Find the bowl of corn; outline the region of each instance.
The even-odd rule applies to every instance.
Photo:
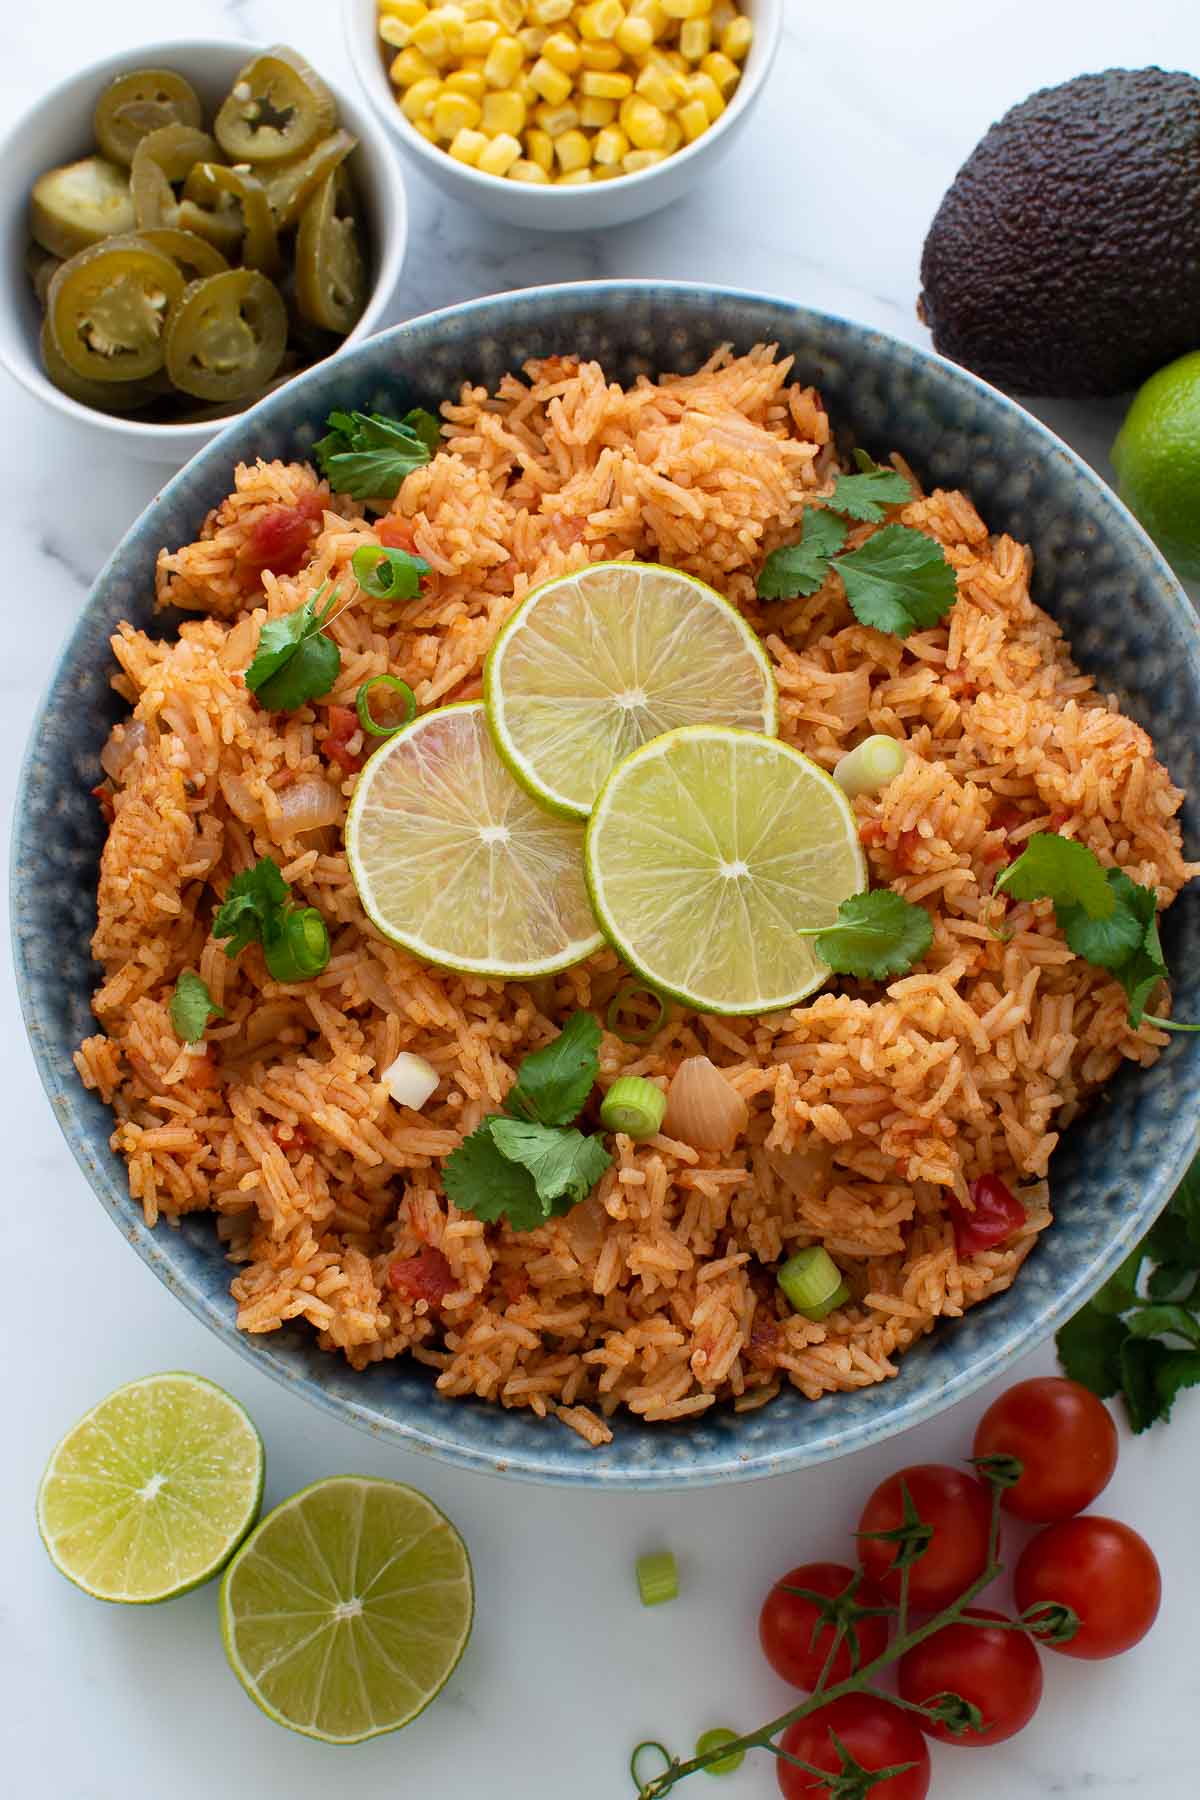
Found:
[[[415,164],[443,190],[500,220],[537,229],[587,230],[628,222],[675,201],[731,147],[768,75],[781,37],[784,0],[347,0],[345,18],[350,55],[371,102]]]

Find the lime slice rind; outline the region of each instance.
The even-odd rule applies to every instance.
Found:
[[[187,1592],[217,1575],[257,1520],[261,1504],[265,1461],[260,1437],[242,1406],[216,1385],[187,1371],[149,1375],[113,1391],[88,1412],[55,1446],[36,1497],[38,1528],[53,1563],[66,1578],[94,1598],[121,1604],[156,1604]]]
[[[699,1012],[749,1015],[776,1011],[804,1000],[827,980],[830,973],[800,929],[833,923],[841,902],[868,885],[856,819],[844,793],[823,769],[779,739],[719,726],[691,726],[652,740],[617,767],[600,793],[586,833],[586,869],[593,907],[609,942],[636,973],[654,989]]]
[[[570,966],[593,953],[604,942],[591,911],[583,872],[583,827],[550,815],[516,783],[495,750],[480,702],[467,702],[427,712],[395,734],[371,757],[358,780],[347,820],[345,842],[351,873],[367,917],[385,937],[433,964],[494,980],[529,980]]]
[[[470,1637],[474,1614],[474,1583],[469,1554],[453,1523],[425,1496],[397,1482],[344,1475],[313,1483],[275,1509],[246,1540],[226,1569],[220,1592],[221,1634],[232,1670],[250,1698],[274,1723],[332,1745],[357,1743],[400,1729],[424,1711],[456,1670]]]
[[[714,722],[774,734],[778,720],[778,696],[770,659],[755,632],[730,603],[698,579],[668,566],[625,562],[595,563],[545,582],[526,597],[499,633],[485,664],[484,691],[489,723],[501,755],[517,781],[543,805],[562,817],[586,818],[610,770],[650,738],[689,724]]]

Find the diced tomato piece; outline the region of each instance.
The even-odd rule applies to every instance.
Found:
[[[390,1265],[387,1278],[390,1286],[405,1297],[413,1301],[424,1299],[432,1306],[440,1306],[445,1297],[457,1284],[447,1259],[441,1251],[428,1246],[414,1256],[397,1260]]]
[[[989,1171],[970,1184],[969,1194],[974,1210],[967,1210],[954,1195],[948,1195],[947,1204],[953,1224],[956,1247],[959,1257],[966,1257],[996,1247],[1010,1237],[1026,1220],[1025,1209],[1003,1180]]]
[[[881,842],[884,836],[884,826],[882,821],[878,819],[868,819],[861,823],[859,829],[860,841],[864,847],[875,847]]]
[[[412,522],[408,519],[398,515],[392,515],[378,521],[376,529],[380,544],[386,547],[405,550],[411,554],[417,552]]]
[[[920,833],[915,828],[903,831],[899,834],[893,857],[896,869],[901,872],[911,872],[914,866],[913,855],[920,842]]]
[[[1049,831],[1058,833],[1071,815],[1066,809],[1052,812],[1049,819]]]
[[[192,1058],[189,1064],[186,1079],[187,1085],[193,1089],[206,1090],[216,1087],[218,1083],[218,1068],[210,1050],[206,1050],[204,1054]]]
[[[1025,824],[1027,817],[1017,806],[1005,805],[997,809],[989,823],[989,831],[998,831],[1007,834]],[[1010,864],[1025,847],[1002,843],[989,847],[983,859],[989,862],[1003,861]]]
[[[325,501],[315,493],[307,496],[294,506],[274,506],[267,509],[253,524],[246,542],[239,551],[237,560],[241,569],[260,572],[266,568],[277,574],[295,575],[304,564],[323,515]]]
[[[508,1304],[515,1304],[525,1298],[529,1290],[529,1279],[523,1270],[511,1269],[503,1272],[500,1277],[500,1286]]]
[[[336,704],[326,707],[327,728],[322,747],[328,757],[349,773],[356,773],[361,769],[363,758],[348,749],[348,741],[361,729],[355,709]]]
[[[292,1150],[300,1154],[309,1148],[309,1140],[303,1126],[299,1125],[293,1126],[276,1125],[272,1130],[271,1135],[275,1143],[285,1151]]]
[[[115,810],[112,791],[107,782],[102,782],[89,790],[98,803],[105,821],[110,825],[115,821]]]

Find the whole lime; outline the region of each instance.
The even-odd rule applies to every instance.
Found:
[[[1149,378],[1138,391],[1114,443],[1110,457],[1117,472],[1119,493],[1181,576],[1200,580],[1200,349],[1177,359]]]

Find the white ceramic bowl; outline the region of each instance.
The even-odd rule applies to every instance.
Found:
[[[94,149],[90,123],[97,96],[117,74],[140,67],[159,66],[178,69],[197,89],[209,117],[241,68],[261,46],[239,40],[177,40],[129,48],[91,64],[50,91],[18,123],[0,147],[0,164],[5,174],[5,201],[0,223],[0,361],[29,392],[92,436],[97,444],[147,461],[181,465],[246,408],[197,423],[163,424],[105,414],[70,399],[50,382],[43,371],[38,345],[40,314],[23,262],[28,243],[27,202],[34,181],[44,170],[70,161]],[[364,313],[344,342],[355,342],[380,327],[398,285],[407,239],[407,208],[403,180],[391,142],[367,108],[331,83],[342,124],[360,140],[351,162],[369,228],[372,248],[372,288]]]
[[[738,88],[725,112],[698,140],[648,170],[589,186],[561,187],[533,185],[485,174],[457,161],[421,136],[402,113],[385,69],[385,48],[377,38],[377,0],[343,0],[345,33],[353,66],[372,104],[416,165],[447,194],[507,223],[536,230],[586,231],[627,223],[668,205],[697,183],[728,150],[744,127],[774,62],[781,37],[785,0],[739,0],[742,8],[754,21],[755,35]]]

